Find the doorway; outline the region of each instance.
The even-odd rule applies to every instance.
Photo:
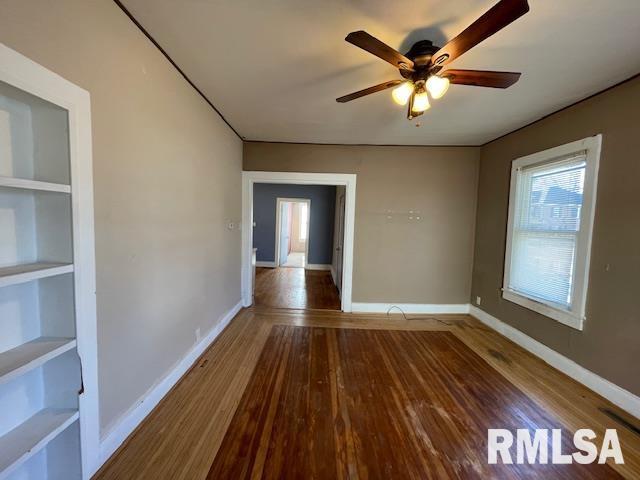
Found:
[[[276,240],[275,263],[277,267],[301,268],[305,268],[308,262],[309,242],[309,232],[311,205],[311,199],[281,198],[277,198],[276,209]]]
[[[307,309],[340,310],[340,296],[331,271],[333,267],[333,256],[337,187],[333,185],[300,185],[269,183],[261,183],[253,186],[253,246],[256,250],[256,267],[254,289],[254,302],[255,306],[289,309]]]
[[[254,256],[254,230],[256,226],[254,214],[254,186],[258,184],[280,184],[304,186],[319,185],[344,187],[344,200],[343,220],[341,230],[341,242],[340,253],[341,259],[339,273],[331,266],[331,243],[329,246],[328,261],[318,264],[308,257],[309,243],[315,252],[314,243],[307,234],[305,269],[279,268],[272,256],[271,270],[278,270],[272,275],[282,275],[293,272],[304,275],[304,280],[308,285],[317,284],[322,288],[326,279],[335,290],[334,279],[339,275],[341,287],[337,305],[342,311],[351,312],[352,300],[353,246],[354,238],[355,208],[356,174],[351,174],[274,172],[243,171],[243,207],[242,232],[242,297],[244,306],[252,306],[254,298],[254,283],[256,266],[263,269],[269,268],[268,259],[251,263]],[[309,224],[313,214],[310,210],[307,220]],[[274,252],[273,243],[267,251]],[[274,208],[275,214],[282,213],[279,209]],[[264,208],[264,204],[258,203],[259,207]]]

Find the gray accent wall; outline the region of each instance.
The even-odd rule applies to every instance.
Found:
[[[276,208],[277,198],[298,198],[311,200],[309,234],[309,254],[308,263],[315,264],[332,264],[336,186],[313,185],[259,184],[255,184],[253,201],[254,217],[253,245],[257,250],[257,261],[275,262]]]

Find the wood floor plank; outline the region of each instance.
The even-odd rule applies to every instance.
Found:
[[[413,316],[408,321],[397,315],[353,314],[319,310],[287,310],[265,307],[253,307],[241,311],[191,369],[94,477],[98,479],[175,479],[204,480],[207,476],[256,366],[273,326],[290,325],[331,328],[326,343],[326,362],[314,361],[308,373],[318,379],[324,364],[332,372],[326,394],[329,398],[336,462],[344,467],[336,470],[336,478],[362,478],[368,472],[357,453],[361,440],[354,428],[367,420],[359,417],[366,404],[349,400],[343,386],[358,373],[344,364],[339,329],[368,331],[421,332],[449,332],[462,343],[449,343],[450,353],[436,355],[437,349],[423,351],[413,344],[405,349],[428,357],[431,350],[435,358],[444,358],[435,370],[451,368],[450,383],[466,381],[476,396],[484,399],[476,409],[462,397],[455,397],[461,408],[470,413],[462,424],[456,416],[439,428],[444,432],[486,426],[485,417],[493,410],[508,409],[510,397],[503,397],[489,386],[482,390],[482,382],[476,385],[465,377],[465,369],[461,367],[459,349],[475,351],[475,360],[466,359],[473,365],[483,361],[545,413],[571,431],[584,427],[592,428],[601,439],[605,428],[616,428],[621,441],[625,465],[609,464],[612,469],[630,479],[640,478],[640,436],[604,412],[608,410],[637,426],[640,422],[574,380],[559,372],[470,316],[460,315]],[[376,348],[387,362],[400,362],[404,351],[392,348],[393,344],[381,340]],[[393,398],[392,405],[406,401],[415,402],[422,394],[417,382],[414,389]],[[415,437],[428,438],[428,430],[413,422]],[[436,411],[426,404],[416,415],[436,415]],[[410,373],[401,372],[398,376],[400,383],[407,384]],[[446,470],[446,466],[438,467],[438,458],[430,458],[429,466]],[[431,400],[444,403],[440,393]],[[442,377],[435,376],[428,382],[434,382]],[[409,451],[402,456],[411,458]],[[409,428],[397,424],[398,429]],[[327,433],[320,431],[323,439]]]

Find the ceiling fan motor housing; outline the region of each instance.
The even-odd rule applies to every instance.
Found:
[[[405,78],[414,80],[425,79],[431,74],[434,73],[434,65],[430,64],[432,57],[441,47],[434,46],[432,41],[428,40],[422,40],[413,44],[405,56],[414,62],[414,71],[400,69],[401,75]]]

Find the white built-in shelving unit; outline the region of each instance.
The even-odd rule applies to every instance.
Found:
[[[93,224],[92,209],[90,151],[88,158],[89,176],[80,164],[85,149],[77,134],[87,130],[87,125],[81,125],[74,96],[81,99],[86,93],[45,69],[0,44],[0,479],[31,479],[68,480],[88,478],[92,471],[91,455],[96,446],[97,432],[95,421],[86,419],[97,414],[95,375],[95,290],[93,250]],[[83,197],[89,199],[88,205],[81,203]]]

